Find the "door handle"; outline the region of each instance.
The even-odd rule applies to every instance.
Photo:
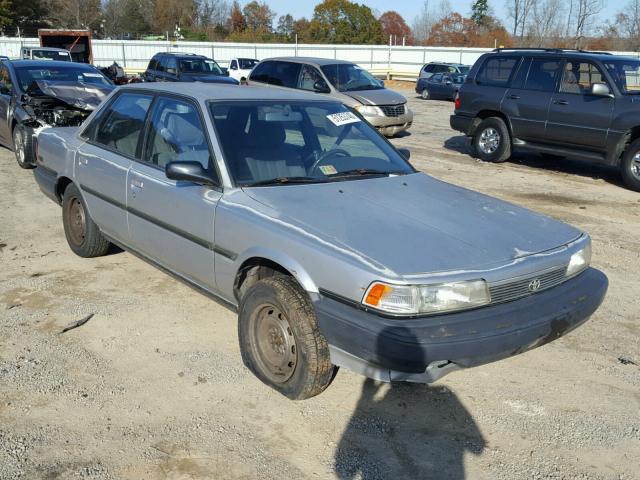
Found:
[[[553,102],[553,103],[557,105],[568,105],[569,103],[568,101],[564,100],[557,100]]]
[[[144,185],[142,181],[136,180],[132,180],[130,185],[132,189],[137,188],[142,189]]]
[[[509,95],[508,98],[510,99],[517,100],[521,98],[519,95],[515,95],[515,94],[513,95]]]

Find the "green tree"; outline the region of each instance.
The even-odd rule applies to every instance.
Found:
[[[369,44],[376,44],[385,43],[382,25],[374,16],[370,8],[347,0],[325,0],[315,7],[313,17],[309,28],[311,37],[315,42],[326,43]]]
[[[278,24],[276,30],[277,33],[287,39],[292,39],[294,32],[294,19],[292,15],[286,14],[287,15],[280,16],[278,20]]]
[[[0,28],[3,28],[14,25],[14,16],[15,14],[13,10],[13,2],[10,0],[0,0]]]
[[[273,20],[275,16],[275,12],[272,11],[266,3],[254,0],[248,3],[243,9],[243,13],[246,20],[247,28],[256,31],[271,32],[273,28]]]
[[[476,25],[483,25],[489,13],[489,9],[488,0],[476,0],[472,5],[471,9],[472,13],[471,18]]]

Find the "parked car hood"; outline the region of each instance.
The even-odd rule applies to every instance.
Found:
[[[252,199],[271,208],[267,213],[276,217],[280,223],[288,224],[297,230],[302,229],[315,237],[379,264],[398,275],[464,270],[509,263],[517,258],[553,249],[571,242],[581,235],[580,231],[566,224],[506,202],[434,179],[421,173],[402,176],[367,179],[333,183],[249,188],[243,189]]]
[[[195,81],[209,83],[221,83],[238,85],[239,83],[235,78],[229,77],[221,75],[205,74],[190,74],[186,75],[182,75],[179,80],[186,81]]]
[[[78,82],[54,82],[39,80],[35,82],[38,90],[34,91],[30,88],[28,95],[35,97],[42,97],[42,96],[54,98],[63,102],[70,106],[83,110],[92,111],[108,96],[115,87],[110,85],[97,85]]]
[[[384,88],[385,89],[380,89],[345,92],[340,92],[352,98],[365,105],[397,105],[406,103],[406,98],[402,95],[394,91]]]

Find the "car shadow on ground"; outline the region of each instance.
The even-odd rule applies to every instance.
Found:
[[[484,449],[486,442],[472,417],[453,392],[445,387],[400,382],[388,384],[366,379],[363,384],[360,399],[345,429],[336,449],[334,466],[336,475],[340,480],[391,478],[413,478],[417,479],[444,478],[451,480],[461,480],[465,478],[464,453],[480,454]]]
[[[508,163],[515,163],[529,167],[559,173],[597,179],[600,179],[614,185],[625,188],[619,170],[613,167],[591,163],[587,161],[576,158],[549,156],[515,150]],[[446,139],[443,145],[446,149],[463,154],[470,155],[470,146],[468,138],[463,135],[457,135]]]

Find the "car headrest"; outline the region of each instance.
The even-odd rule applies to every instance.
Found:
[[[253,147],[276,147],[281,145],[285,142],[286,134],[285,129],[282,123],[278,122],[256,121],[252,120],[248,136],[247,134],[246,145]]]
[[[166,129],[169,131],[173,140],[177,145],[196,146],[200,145],[204,143],[204,135],[201,129],[182,115],[178,114],[172,114],[168,117]]]

